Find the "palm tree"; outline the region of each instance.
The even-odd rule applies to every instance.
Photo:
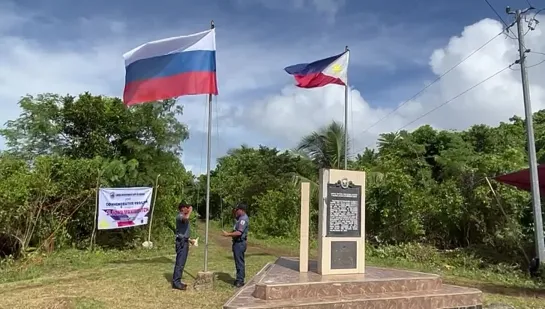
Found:
[[[310,158],[319,168],[342,168],[345,156],[345,135],[343,125],[334,121],[332,123],[319,129],[303,137],[296,150]]]
[[[383,133],[379,135],[378,142],[378,148],[381,152],[382,151],[393,145],[393,144],[401,138],[401,136],[399,132],[391,132],[389,133]]]
[[[328,125],[303,137],[301,141],[294,151],[292,155],[301,155],[310,159],[315,164],[317,168],[331,168],[342,169],[344,162],[344,151],[345,147],[344,140],[344,126],[334,121]],[[384,175],[381,171],[374,169],[367,170],[367,183],[379,183],[384,179]],[[313,196],[317,193],[319,186],[318,182],[305,178],[300,175],[294,175],[295,184],[302,182],[310,182]],[[369,159],[370,163],[378,159],[378,153],[371,149],[366,149],[360,157],[365,159]],[[397,140],[397,136],[392,139]]]

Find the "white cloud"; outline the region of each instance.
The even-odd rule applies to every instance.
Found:
[[[413,101],[408,103],[366,132],[363,131],[389,113],[392,109],[372,108],[357,89],[351,91],[351,113],[349,129],[354,140],[353,150],[360,150],[367,145],[373,147],[378,134],[398,130],[422,115],[456,96],[514,62],[518,57],[518,46],[515,40],[501,36],[470,58]],[[278,95],[264,98],[245,111],[245,118],[254,120],[247,126],[276,135],[294,146],[301,136],[328,123],[333,119],[343,122],[344,93],[342,87],[332,86],[310,90],[288,86]],[[405,129],[413,129],[423,124],[430,124],[437,128],[446,129],[464,129],[474,124],[481,123],[494,125],[501,121],[505,121],[514,114],[523,115],[523,107],[520,72],[517,66],[513,66],[512,70],[507,70],[434,112],[410,125]],[[497,21],[486,19],[465,28],[459,36],[451,38],[447,45],[434,51],[430,57],[429,66],[431,71],[438,76],[449,69],[502,30],[502,25]],[[529,69],[532,106],[534,111],[545,108],[545,65]],[[541,29],[537,29],[526,36],[526,47],[538,52],[545,52],[545,35]],[[545,59],[545,55],[529,54],[527,64],[531,65]]]

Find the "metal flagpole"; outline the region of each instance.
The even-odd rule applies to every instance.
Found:
[[[347,170],[348,160],[348,107],[348,97],[349,93],[348,76],[346,78],[345,92],[345,96],[344,117],[344,169]],[[345,47],[345,52],[349,52],[348,46]]]
[[[211,169],[211,157],[212,123],[212,94],[209,94],[208,99],[208,114],[207,149],[207,174],[206,197],[206,208],[205,231],[205,240],[204,263],[204,272],[208,271],[208,248],[209,222],[210,198]],[[213,19],[211,22],[211,29],[214,29],[215,25]]]

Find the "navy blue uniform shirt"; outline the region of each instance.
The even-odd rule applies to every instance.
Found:
[[[176,217],[176,237],[184,239],[182,238],[188,239],[190,236],[190,223],[189,219],[185,219],[182,214],[178,214]]]
[[[247,215],[248,214],[244,214],[238,217],[234,227],[234,231],[238,231],[241,232],[241,236],[233,238],[235,240],[245,240],[247,239],[249,224],[249,219]]]

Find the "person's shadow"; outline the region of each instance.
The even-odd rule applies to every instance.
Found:
[[[230,285],[231,285],[234,283],[235,279],[230,274],[222,272],[216,272],[215,275],[217,279]]]
[[[165,272],[163,275],[165,279],[166,279],[168,283],[172,283],[173,275],[171,272]],[[190,273],[185,270],[184,271],[184,275],[187,276],[188,276],[194,280],[196,279],[196,277]]]

